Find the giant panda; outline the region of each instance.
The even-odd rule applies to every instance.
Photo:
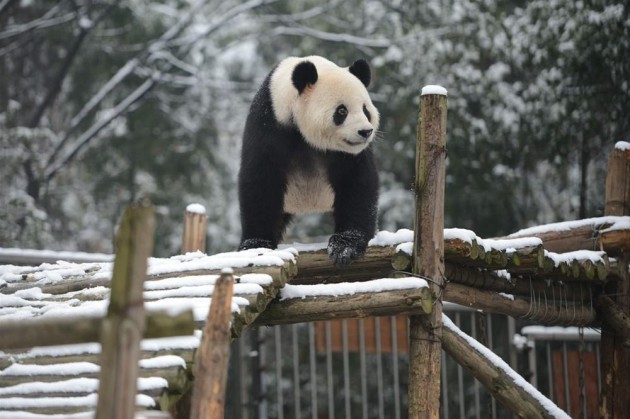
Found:
[[[238,184],[242,234],[239,250],[254,248],[275,248],[292,217],[297,214],[333,211],[335,230],[328,242],[328,253],[333,263],[339,266],[346,265],[363,255],[369,240],[375,235],[378,197],[378,176],[370,144],[374,140],[379,124],[379,114],[372,102],[367,90],[371,77],[370,67],[365,60],[358,60],[348,67],[341,67],[320,56],[288,57],[279,63],[265,79],[252,102],[244,129]]]

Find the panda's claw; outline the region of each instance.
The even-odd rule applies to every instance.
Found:
[[[352,230],[333,234],[329,240],[328,249],[329,256],[334,264],[339,267],[347,266],[364,254],[367,246],[367,240],[361,232]]]

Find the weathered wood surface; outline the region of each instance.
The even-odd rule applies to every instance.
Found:
[[[234,278],[230,269],[229,273],[225,273],[217,280],[207,320],[203,332],[203,336],[195,358],[194,374],[195,379],[192,398],[191,419],[222,419],[224,415],[229,353],[231,339],[230,324],[232,317],[231,303]]]
[[[436,297],[431,313],[427,315],[410,315],[409,354],[409,378],[408,407],[409,417],[413,419],[424,418],[438,418],[440,409],[442,317],[442,288],[445,280],[444,217],[445,162],[446,152],[446,119],[447,99],[445,94],[430,94],[420,96],[420,111],[416,152],[416,176],[414,188],[415,198],[413,273],[428,278],[431,291]]]
[[[199,251],[205,254],[206,248],[206,242],[208,217],[205,213],[193,212],[186,209],[184,216],[184,224],[182,242],[182,253],[185,254],[185,253]]]
[[[0,328],[2,335],[0,342],[0,350],[27,348],[46,345],[63,345],[92,342],[99,342],[103,319],[99,317],[92,317],[70,318],[64,317],[60,318],[30,319],[15,321],[0,321]],[[192,310],[188,310],[181,313],[173,315],[163,312],[148,313],[146,317],[146,327],[142,338],[148,339],[174,336],[191,335],[194,331],[194,322]]]
[[[351,295],[306,297],[272,302],[268,307],[254,322],[254,326],[300,323],[321,320],[328,320],[346,318],[360,318],[372,316],[378,316],[400,314],[427,314],[431,312],[434,299],[428,288],[410,289],[369,293],[359,293]]]
[[[135,414],[140,343],[146,328],[143,298],[143,284],[147,269],[147,260],[152,253],[154,228],[154,211],[152,206],[140,204],[128,208],[123,216],[116,240],[117,251],[114,263],[109,308],[101,329],[101,340],[102,348],[100,364],[101,368],[99,376],[99,394],[96,415],[96,419],[117,418],[124,419],[133,418]]]
[[[467,286],[453,283],[448,283],[444,291],[444,300],[464,306],[490,313],[504,314],[517,318],[527,319],[542,325],[567,325],[598,326],[597,312],[589,304],[577,303],[569,303],[562,301],[544,300],[541,294],[535,295],[534,300],[527,300],[504,295],[494,292],[482,290]]]
[[[630,411],[630,366],[630,348],[626,345],[628,340],[626,335],[617,333],[619,324],[614,320],[618,317],[604,311],[605,315],[602,325],[602,334],[600,364],[602,379],[599,416],[603,418],[614,418],[627,416]],[[606,182],[605,215],[610,216],[630,216],[630,149],[615,148],[609,158]],[[626,244],[617,257],[619,264],[619,280],[607,285],[604,291],[611,299],[619,309],[619,315],[630,316],[630,254]]]

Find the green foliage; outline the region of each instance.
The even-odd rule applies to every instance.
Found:
[[[381,131],[374,145],[381,173],[380,229],[411,228],[413,176],[419,89],[425,84],[442,84],[449,92],[446,225],[469,228],[484,236],[501,235],[531,224],[600,215],[607,156],[615,141],[628,139],[630,119],[630,10],[622,1],[517,1],[483,2],[464,0],[414,2],[371,0],[327,1],[194,2],[167,0],[159,2],[60,1],[51,7],[44,2],[10,2],[0,10],[0,182],[0,238],[3,246],[39,247],[111,252],[113,231],[124,206],[147,193],[157,205],[156,255],[178,253],[183,209],[192,201],[205,204],[209,217],[209,252],[233,249],[240,238],[236,186],[240,136],[251,98],[268,71],[284,56],[318,54],[346,66],[361,56],[373,63],[373,98],[382,115]],[[308,216],[295,222],[288,241],[310,239],[331,234],[331,216]]]

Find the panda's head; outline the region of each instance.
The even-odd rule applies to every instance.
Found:
[[[285,74],[277,77],[286,77],[290,71],[290,87],[285,78],[282,84],[272,84],[272,97],[274,101],[274,109],[278,117],[278,110],[286,112],[280,117],[289,118],[297,127],[307,142],[314,147],[321,150],[333,150],[356,154],[364,150],[375,137],[379,122],[379,115],[370,98],[366,88],[370,84],[371,74],[369,65],[363,60],[355,61],[349,68],[342,68],[321,57],[312,56],[301,59],[295,58],[287,62],[282,62],[278,69]],[[274,92],[274,88],[291,88],[291,92]]]

